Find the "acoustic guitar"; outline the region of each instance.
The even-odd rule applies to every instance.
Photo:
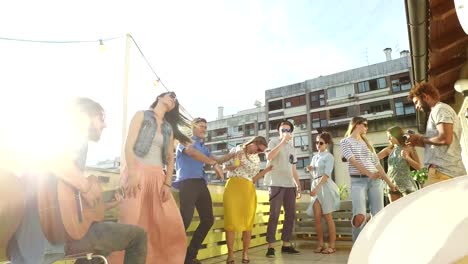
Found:
[[[19,179],[10,172],[0,169],[0,262],[8,259],[6,250],[9,242],[20,224],[24,214],[26,200]]]
[[[40,220],[42,229],[47,239],[52,243],[61,243],[69,241],[82,239],[87,232],[92,223],[104,220],[104,203],[102,197],[96,205],[92,207],[83,199],[80,192],[70,185],[50,174],[40,181],[38,192],[38,204]],[[95,176],[90,176],[86,179],[92,184],[96,184],[100,187],[98,180]]]

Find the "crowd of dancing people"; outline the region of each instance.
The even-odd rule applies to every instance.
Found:
[[[371,121],[359,116],[351,119],[346,134],[339,144],[343,160],[336,160],[330,148],[334,143],[330,133],[323,131],[315,137],[316,151],[307,167],[311,180],[310,190],[302,190],[296,165],[297,157],[292,143],[294,124],[284,119],[276,125],[278,136],[267,141],[263,136],[255,136],[221,156],[214,155],[204,143],[208,122],[203,118],[187,119],[179,110],[179,103],[174,92],[161,93],[147,110],[138,111],[131,120],[124,148],[125,167],[121,180],[122,194],[116,193],[113,202],[106,204],[105,208],[119,207],[118,222],[95,221],[79,240],[52,241],[42,227],[43,209],[39,202],[37,178],[43,175],[50,175],[75,189],[85,204],[96,205],[102,200],[99,185],[87,179],[84,173],[89,141],[98,141],[105,126],[105,110],[100,104],[88,98],[78,98],[72,102],[73,110],[69,118],[79,123],[73,131],[81,135],[72,144],[77,146],[60,156],[60,166],[55,163],[25,172],[9,171],[17,175],[27,194],[24,215],[8,244],[8,255],[12,263],[52,263],[69,255],[85,252],[107,255],[110,263],[145,263],[184,264],[202,263],[196,258],[203,242],[214,223],[213,209],[206,171],[208,166],[220,178],[227,176],[223,198],[224,224],[228,254],[225,263],[234,264],[234,244],[236,231],[242,234],[242,263],[250,263],[249,248],[255,220],[257,201],[256,184],[261,178],[269,193],[269,215],[266,238],[267,248],[266,257],[275,258],[276,235],[281,208],[284,207],[284,219],[281,233],[281,254],[301,254],[292,244],[294,224],[296,220],[296,200],[305,192],[310,193],[309,215],[314,219],[317,241],[314,253],[333,254],[336,250],[336,230],[332,215],[340,206],[340,194],[332,176],[336,162],[346,162],[348,167],[352,205],[352,236],[354,242],[364,227],[384,206],[384,194],[388,194],[391,203],[420,189],[411,176],[411,170],[426,167],[429,172],[425,186],[466,174],[461,158],[460,136],[461,130],[460,121],[452,108],[440,100],[437,89],[427,83],[421,83],[410,89],[409,98],[418,110],[427,112],[429,116],[425,135],[405,132],[402,127],[394,126],[387,129],[388,146],[377,153],[366,135]],[[197,209],[199,220],[189,244],[186,233]],[[322,218],[327,223],[329,241],[325,244]],[[262,171],[259,156],[263,152],[268,162]],[[415,147],[424,147],[424,161],[420,160]],[[381,160],[388,157],[388,171],[384,170]],[[179,205],[172,193],[173,188],[179,192]],[[181,127],[191,128],[191,136],[184,134]],[[80,258],[76,263],[94,263]]]

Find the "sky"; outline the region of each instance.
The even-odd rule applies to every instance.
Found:
[[[73,96],[88,96],[100,102],[106,110],[107,128],[99,145],[95,146],[90,159],[97,160],[119,156],[122,142],[123,98],[125,46],[125,34],[131,34],[167,88],[177,93],[179,101],[192,117],[202,116],[210,120],[216,120],[218,106],[223,106],[225,116],[253,107],[256,99],[264,103],[265,90],[300,82],[317,77],[384,61],[383,48],[393,48],[393,58],[399,57],[399,51],[409,50],[404,4],[402,0],[327,1],[285,0],[218,0],[196,1],[181,0],[123,1],[51,1],[2,1],[0,7],[0,38],[61,41],[66,40],[94,40],[119,37],[113,40],[104,41],[104,49],[100,48],[98,42],[67,44],[48,44],[0,40],[0,84],[2,120],[7,116],[13,119],[12,110],[30,112],[39,126],[46,117],[50,102]],[[161,84],[155,85],[156,78],[132,43],[129,50],[128,112],[125,116],[129,120],[135,111],[147,108],[157,95],[165,91]],[[14,124],[20,127],[26,124]]]

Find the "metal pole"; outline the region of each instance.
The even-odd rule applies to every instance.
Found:
[[[120,168],[120,172],[122,176],[122,174],[125,162],[125,146],[127,126],[127,107],[128,95],[129,73],[130,54],[131,38],[130,34],[126,34],[126,39],[125,56],[124,67],[123,90],[123,99],[122,104],[123,108],[122,117],[122,140],[121,147]]]

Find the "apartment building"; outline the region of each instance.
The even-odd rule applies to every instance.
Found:
[[[378,151],[388,145],[386,131],[389,127],[398,125],[405,129],[417,130],[416,115],[414,105],[406,99],[411,86],[411,67],[410,58],[407,51],[402,51],[399,58],[391,60],[391,49],[385,49],[387,60],[380,63],[320,77],[289,85],[265,91],[265,107],[243,111],[230,117],[218,116],[218,120],[209,122],[208,127],[209,131],[206,144],[216,153],[225,153],[230,148],[245,141],[253,135],[262,135],[268,139],[278,136],[276,129],[278,122],[284,119],[292,121],[295,125],[293,144],[295,148],[298,161],[297,165],[303,190],[310,188],[310,176],[304,169],[310,162],[311,158],[317,150],[314,143],[317,134],[323,131],[328,131],[333,135],[334,143],[330,150],[335,158],[335,168],[333,178],[339,184],[345,184],[349,187],[349,178],[347,164],[341,161],[341,151],[339,147],[339,142],[344,136],[351,118],[355,116],[363,116],[369,120],[369,126],[368,137]],[[421,158],[423,151],[418,151]]]

